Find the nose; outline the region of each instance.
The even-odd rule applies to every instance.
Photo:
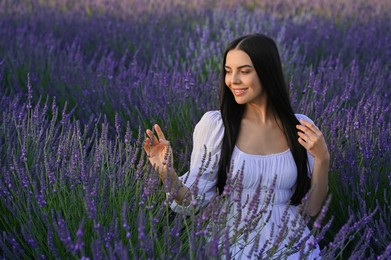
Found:
[[[232,84],[239,84],[240,82],[240,78],[238,74],[239,73],[232,73],[232,77],[231,80]]]

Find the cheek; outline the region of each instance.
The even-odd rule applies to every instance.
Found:
[[[258,78],[254,78],[252,79],[253,85],[254,86],[258,89],[261,90],[262,88],[262,86],[259,79]]]
[[[230,86],[230,81],[228,75],[226,75],[225,78],[225,84],[228,86]]]

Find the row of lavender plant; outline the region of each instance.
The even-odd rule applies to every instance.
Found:
[[[316,66],[322,59],[340,56],[338,61],[348,64],[357,52],[362,54],[358,62],[365,64],[376,58],[380,64],[387,64],[391,53],[383,53],[383,47],[390,43],[383,35],[388,30],[387,21],[381,17],[377,20],[371,20],[363,24],[357,21],[357,25],[346,19],[351,25],[338,24],[334,20],[316,16],[309,20],[304,15],[299,22],[293,22],[288,18],[278,18],[260,10],[250,11],[244,8],[215,10],[202,9],[198,12],[185,9],[176,10],[174,22],[172,18],[173,10],[167,10],[160,15],[145,13],[137,20],[130,16],[127,20],[106,14],[90,16],[83,16],[78,12],[59,12],[53,9],[43,8],[28,14],[17,16],[5,13],[1,20],[3,60],[0,66],[2,86],[2,94],[11,95],[25,91],[26,74],[30,73],[32,82],[37,88],[36,94],[56,96],[62,107],[66,100],[71,107],[77,106],[75,112],[79,120],[87,121],[91,115],[106,114],[110,123],[114,124],[115,113],[122,122],[130,121],[131,127],[135,129],[142,124],[146,126],[154,122],[160,123],[169,132],[179,136],[174,140],[176,146],[184,147],[190,131],[203,112],[216,107],[217,91],[217,72],[222,50],[228,40],[245,33],[257,31],[268,33],[278,39],[285,60],[288,77],[294,77],[299,83],[299,93],[308,78],[308,63]],[[179,117],[167,119],[168,115]]]
[[[229,247],[237,237],[247,237],[249,231],[253,231],[260,221],[267,221],[267,206],[272,202],[273,184],[267,192],[267,201],[262,204],[258,201],[261,197],[255,197],[249,202],[252,215],[241,225],[239,221],[241,215],[236,216],[234,232],[230,232],[226,224],[233,205],[218,197],[207,207],[185,218],[182,214],[173,215],[163,197],[165,187],[159,184],[157,175],[146,161],[146,157],[142,150],[141,136],[138,140],[132,140],[129,125],[124,136],[117,131],[117,135],[114,139],[108,138],[108,123],[102,122],[102,131],[98,133],[97,125],[92,123],[81,126],[79,121],[72,121],[66,111],[62,111],[62,119],[58,120],[58,108],[55,101],[46,100],[44,104],[31,104],[31,94],[28,103],[22,103],[19,98],[11,99],[3,97],[0,102],[3,113],[1,128],[1,146],[3,154],[1,164],[2,174],[0,184],[1,204],[1,220],[0,251],[2,256],[8,258],[30,257],[35,258],[119,258],[123,259],[136,258],[155,258],[159,259],[213,257],[217,258],[222,255],[231,258]],[[275,251],[282,241],[281,239],[270,240],[274,247],[269,250],[254,247],[253,253],[263,258],[280,257],[299,248],[304,257],[306,253],[302,245],[307,239],[300,240],[300,234],[310,218],[300,223],[296,217],[293,233],[297,235],[290,237],[291,244],[283,251]],[[338,232],[330,247],[324,247],[322,253],[324,257],[334,257],[336,252],[341,253],[346,245],[345,236],[352,236],[363,229],[371,216],[364,216],[348,223]],[[327,203],[313,225],[313,234],[317,242],[321,242],[326,232],[330,227],[331,219],[325,226],[322,222],[328,209]],[[240,174],[230,182],[224,195],[228,196],[234,192],[241,195]],[[362,247],[352,252],[362,253]],[[284,215],[283,219],[287,221],[292,218]]]
[[[334,61],[328,61],[317,68],[317,72],[311,71],[309,79],[304,90],[304,97],[298,102],[298,106],[309,115],[317,115],[317,122],[325,134],[332,157],[330,177],[330,188],[333,198],[329,212],[336,217],[336,221],[340,225],[352,217],[366,217],[374,213],[372,220],[367,220],[365,231],[358,236],[364,241],[372,246],[372,252],[378,252],[390,245],[390,223],[389,213],[391,209],[390,200],[391,170],[390,157],[391,125],[389,113],[390,109],[390,90],[385,87],[391,76],[376,62],[368,64],[360,69],[358,64],[355,60],[345,69]],[[344,90],[337,97],[333,94],[336,87]],[[356,242],[354,246],[361,246],[360,242]]]
[[[83,2],[57,3],[63,12],[32,2],[31,6],[22,6],[4,0],[4,15],[0,19],[2,60],[0,64],[1,93],[11,97],[26,90],[26,78],[29,71],[35,88],[36,98],[41,95],[56,96],[61,108],[66,102],[75,108],[73,115],[83,124],[93,125],[98,114],[105,114],[113,131],[108,131],[108,139],[126,130],[118,126],[129,120],[129,129],[137,133],[140,125],[146,127],[155,122],[162,124],[173,142],[177,153],[176,162],[180,171],[187,167],[191,143],[189,142],[193,126],[203,112],[216,107],[217,89],[217,72],[222,49],[228,40],[245,33],[257,31],[266,32],[279,42],[296,109],[312,117],[325,132],[333,158],[330,176],[333,197],[328,214],[335,215],[331,231],[322,245],[337,254],[377,255],[390,250],[390,179],[390,159],[389,76],[390,44],[389,23],[384,14],[388,7],[386,1],[369,4],[362,3],[344,7],[327,5],[321,1],[306,5],[298,1],[291,2],[294,8],[286,9],[282,3],[267,3],[261,7],[253,6],[235,9],[229,8],[213,9],[204,3],[199,6],[192,2],[187,7],[177,3],[170,8],[167,1],[161,9],[155,3],[147,7],[137,2],[116,2],[126,7],[138,5],[138,20],[124,8],[121,14],[113,6],[103,7],[99,1],[95,7]],[[344,230],[354,235],[347,237],[343,234],[335,235],[345,223]],[[14,153],[3,148],[2,160],[7,162],[5,155]],[[100,125],[95,131],[95,136],[105,131]],[[76,7],[80,4],[88,8],[85,13]],[[329,13],[321,13],[319,6],[327,7]],[[369,245],[357,248],[364,239]],[[134,134],[131,142],[139,138],[140,134]],[[346,245],[349,250],[340,250]]]
[[[79,121],[70,122],[69,114],[63,111],[61,120],[58,120],[58,108],[55,101],[50,104],[48,100],[43,104],[21,103],[19,99],[2,98],[0,106],[4,109],[1,127],[1,145],[3,154],[1,164],[1,227],[2,231],[0,246],[2,256],[8,258],[30,257],[35,258],[101,258],[156,257],[170,253],[165,247],[171,248],[173,245],[160,244],[162,239],[156,232],[159,228],[166,228],[165,232],[178,232],[178,223],[174,228],[170,224],[158,226],[158,222],[166,223],[166,219],[169,215],[165,205],[161,203],[161,192],[156,194],[158,176],[145,166],[145,160],[141,148],[141,139],[133,140],[129,125],[125,135],[118,134],[115,140],[109,138],[107,121],[103,123],[99,134],[96,124],[80,125]]]
[[[200,13],[194,13],[189,10],[177,10],[175,15],[169,12],[163,17],[145,14],[141,19],[135,20],[130,17],[126,20],[106,15],[87,17],[76,13],[63,13],[50,9],[39,10],[29,15],[12,16],[4,15],[1,20],[2,71],[3,93],[12,93],[25,91],[26,74],[30,72],[32,83],[37,86],[37,93],[60,97],[59,101],[62,105],[66,101],[72,106],[77,105],[76,113],[80,119],[88,120],[90,115],[104,113],[109,117],[110,122],[114,121],[115,111],[125,121],[130,121],[135,127],[143,121],[140,116],[161,118],[165,123],[166,110],[156,108],[166,107],[168,111],[173,108],[173,104],[191,104],[196,118],[190,117],[192,124],[199,118],[200,114],[216,104],[216,73],[221,56],[221,52],[227,41],[239,35],[251,32],[265,32],[278,39],[280,44],[284,46],[282,50],[288,72],[301,83],[309,76],[305,68],[312,64],[316,66],[322,59],[329,58],[339,59],[346,65],[360,54],[358,62],[364,64],[371,62],[375,59],[382,64],[388,64],[391,54],[388,50],[389,40],[385,36],[389,31],[388,20],[381,16],[368,21],[354,20],[340,18],[338,22],[320,16],[298,22],[288,19],[276,18],[272,15],[240,8],[236,10],[205,10]],[[147,99],[157,105],[148,105]],[[211,89],[215,91],[209,95]]]

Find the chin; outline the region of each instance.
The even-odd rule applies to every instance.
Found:
[[[240,105],[243,105],[247,103],[248,102],[242,101],[244,100],[239,100],[235,99],[236,103]]]
[[[251,101],[252,100],[248,98],[250,97],[242,96],[238,97],[234,96],[234,98],[236,102],[237,103],[242,105],[247,103]]]

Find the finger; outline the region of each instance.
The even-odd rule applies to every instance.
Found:
[[[159,125],[157,123],[156,125],[155,123],[154,128],[158,136],[159,140],[161,139],[166,140],[166,139]]]
[[[148,156],[149,156],[150,150],[151,150],[150,139],[148,138],[147,137],[144,143],[144,146],[143,147]]]
[[[170,142],[166,140],[162,139],[160,139],[160,143],[166,146],[169,146]]]
[[[147,142],[143,145],[145,146],[143,147],[147,156],[147,157],[151,158],[155,156],[157,153],[158,152],[154,149],[152,149],[150,144],[146,141]]]
[[[154,134],[149,128],[148,130],[147,128],[146,133],[152,142],[149,144],[152,145],[158,143],[158,140]]]
[[[316,134],[319,132],[319,129],[313,124],[303,119],[302,120],[301,118],[300,123],[309,129]]]
[[[309,145],[311,145],[315,143],[317,139],[317,137],[316,136],[311,134],[309,135],[306,133],[302,134],[304,133],[301,133],[302,136],[300,137]]]
[[[306,150],[308,150],[308,143],[300,137],[299,136],[298,141]]]
[[[300,133],[304,134],[309,137],[313,139],[315,139],[317,137],[317,133],[314,132],[306,126],[300,125],[296,125],[296,128],[301,131],[299,131],[298,134]]]
[[[148,136],[148,137],[152,138],[154,135],[154,134],[149,128],[148,130],[147,128],[146,133]]]
[[[310,137],[306,134],[302,132],[299,132],[297,133],[300,139],[301,139],[307,143],[308,143],[308,142],[310,139]]]

